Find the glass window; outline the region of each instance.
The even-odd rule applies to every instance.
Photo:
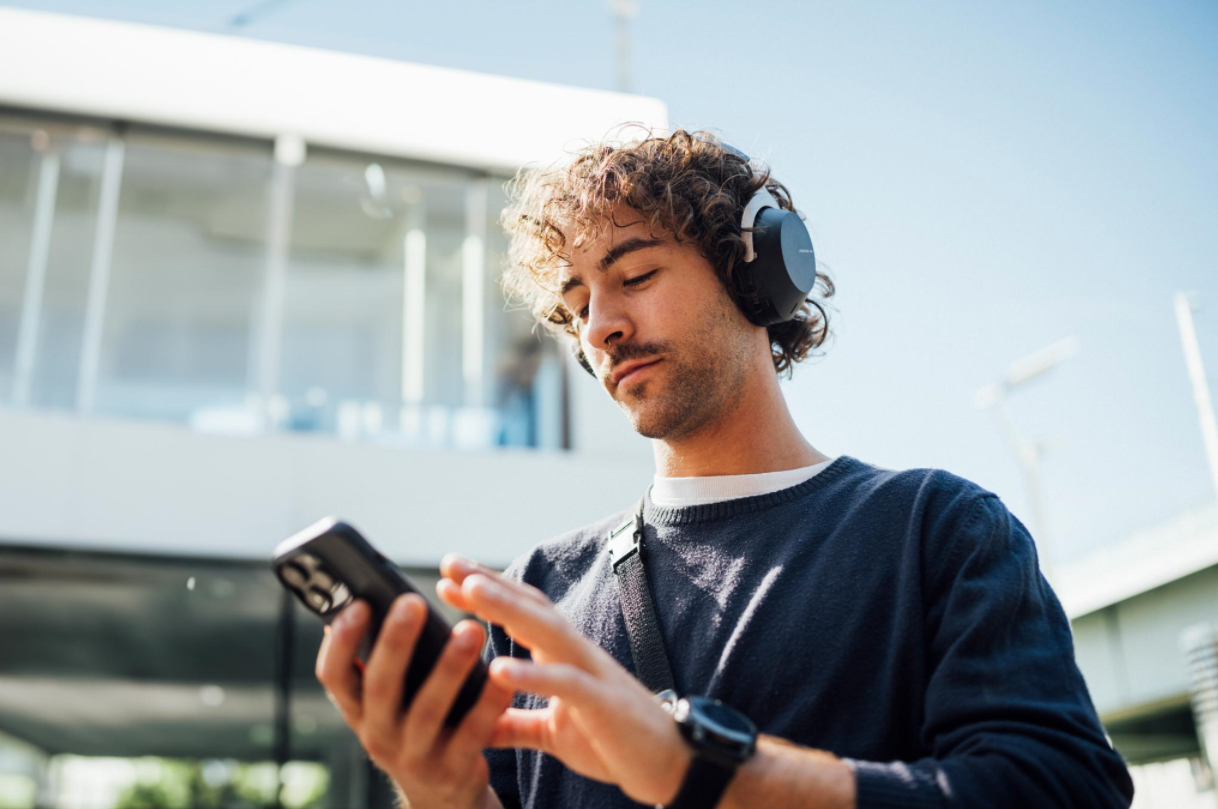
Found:
[[[19,320],[21,316],[40,173],[39,159],[34,144],[33,133],[28,130],[0,129],[0,403],[7,403],[11,400],[18,339]]]
[[[469,170],[313,148],[299,166],[275,165],[271,143],[133,127],[115,129],[0,114],[0,402],[176,422],[207,432],[256,433],[270,427],[420,447],[483,449],[496,446],[559,447],[562,434],[562,377],[554,346],[534,335],[528,313],[506,310],[498,281],[507,246],[497,218],[505,202],[502,181]],[[92,293],[102,302],[100,326],[86,335],[86,309]],[[271,233],[277,200],[285,230]]]
[[[492,446],[495,411],[483,401],[481,362],[487,329],[482,320],[471,330],[471,317],[483,317],[467,300],[467,284],[484,290],[485,249],[480,231],[471,233],[470,213],[482,186],[457,170],[444,171],[410,164],[314,150],[295,174],[289,268],[286,284],[280,386],[287,407],[286,428],[332,432],[351,438],[368,438],[411,446]],[[465,356],[472,341],[479,347],[471,360]]]
[[[104,152],[108,133],[96,127],[2,117],[0,123],[0,259],[0,379],[1,402],[55,409],[75,410],[78,374]],[[41,275],[41,294],[32,299],[26,295],[28,282],[34,275]],[[29,363],[24,369],[18,367],[18,356],[24,351]],[[22,336],[22,321],[29,330]]]
[[[176,421],[207,430],[242,432],[256,428],[253,411],[247,408],[246,391],[250,388],[252,329],[266,264],[266,225],[271,162],[269,145],[189,138],[134,129],[127,136],[98,375],[95,412]]]
[[[557,342],[535,327],[529,312],[507,302],[500,282],[507,260],[508,240],[498,220],[508,200],[501,181],[488,181],[486,215],[487,279],[484,310],[487,333],[493,336],[488,342],[488,396],[496,411],[497,419],[494,441],[495,445],[560,449],[562,440],[561,407],[562,367],[559,359]]]

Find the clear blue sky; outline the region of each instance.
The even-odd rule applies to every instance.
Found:
[[[997,491],[1021,517],[1029,513],[1017,466],[988,415],[973,406],[973,391],[998,377],[1009,363],[1070,334],[1081,340],[1080,354],[1009,400],[1023,433],[1056,439],[1042,466],[1050,524],[1062,557],[1070,557],[1214,499],[1172,310],[1174,291],[1199,292],[1197,326],[1210,379],[1218,386],[1218,52],[1218,5],[1202,2],[1098,2],[991,4],[960,2],[784,2],[760,7],[743,3],[641,0],[633,25],[635,90],[666,101],[674,125],[714,129],[752,155],[766,158],[808,216],[819,254],[839,286],[836,341],[822,360],[799,370],[786,391],[799,424],[818,447],[888,466],[941,466]],[[439,3],[362,0],[287,0],[243,31],[245,36],[594,88],[615,89],[613,31],[605,0]],[[212,31],[254,3],[40,0],[13,5]]]

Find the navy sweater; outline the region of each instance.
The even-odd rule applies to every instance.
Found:
[[[1128,771],[1104,735],[1074,657],[1069,622],[1038,568],[1035,548],[1026,530],[996,496],[961,478],[937,470],[886,471],[843,456],[810,480],[779,492],[695,507],[663,508],[645,501],[648,575],[678,691],[720,699],[747,714],[764,733],[845,757],[857,773],[858,807],[1127,807],[1133,792]],[[542,589],[579,629],[633,672],[628,638],[605,545],[605,534],[625,517],[626,511],[537,547],[510,567],[509,574]],[[487,751],[493,787],[507,809],[592,809],[637,806],[616,787],[575,775],[554,758],[529,750]],[[492,627],[487,655],[528,655],[497,627]],[[516,707],[541,707],[544,699],[518,694]]]

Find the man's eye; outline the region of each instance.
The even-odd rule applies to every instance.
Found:
[[[623,283],[628,286],[641,284],[656,274],[659,270],[654,270],[627,280]]]
[[[589,307],[585,306],[578,310],[578,319],[582,320],[586,319],[588,315]]]

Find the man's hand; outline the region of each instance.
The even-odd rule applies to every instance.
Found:
[[[400,709],[405,675],[426,617],[427,603],[418,595],[404,595],[395,601],[362,674],[356,665],[356,651],[369,625],[370,609],[360,600],[347,607],[327,630],[316,661],[316,675],[374,763],[394,780],[413,809],[481,809],[499,804],[488,789],[489,770],[481,751],[490,744],[498,720],[510,703],[512,690],[489,681],[475,705],[456,728],[447,728],[442,724],[459,690],[478,658],[486,635],[477,621],[459,622],[435,666],[404,714]]]
[[[601,648],[578,632],[538,589],[511,580],[461,557],[450,555],[443,559],[437,593],[450,605],[501,626],[532,653],[532,661],[501,657],[491,662],[490,681],[506,690],[529,692],[550,698],[547,708],[536,710],[509,709],[498,718],[489,745],[493,747],[538,749],[557,758],[575,772],[600,781],[616,784],[632,799],[647,804],[663,804],[675,797],[693,756],[672,719],[643,685]]]

